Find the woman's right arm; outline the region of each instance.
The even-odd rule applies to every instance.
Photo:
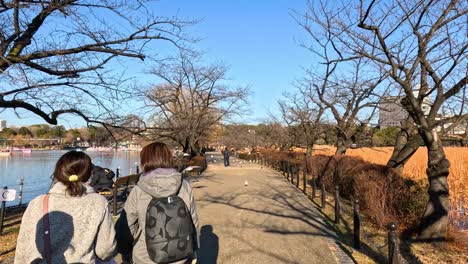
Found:
[[[137,205],[136,188],[139,188],[135,186],[130,193],[126,201],[123,209],[117,221],[115,226],[116,230],[116,236],[118,252],[127,255],[132,253],[133,243],[137,234],[138,228],[138,218]]]
[[[96,239],[95,250],[95,254],[102,260],[107,260],[115,256],[116,252],[116,247],[115,232],[110,211],[107,205],[107,201],[105,201],[103,216],[98,232]]]
[[[132,235],[134,239],[137,234],[139,226],[138,225],[138,199],[137,195],[139,186],[135,186],[130,193],[125,203],[124,208],[126,215],[128,226],[130,230]]]
[[[200,245],[199,232],[199,225],[198,214],[195,199],[194,200],[193,190],[190,183],[187,180],[183,180],[183,186],[185,195],[188,195],[184,198],[188,201],[187,207],[188,205],[191,214],[192,220],[196,230],[197,246],[199,247]]]

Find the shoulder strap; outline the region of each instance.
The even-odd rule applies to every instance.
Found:
[[[181,183],[178,188],[176,193],[174,195],[178,196],[182,187],[184,179],[182,175],[181,176]]]
[[[47,264],[51,264],[51,249],[50,234],[50,230],[49,217],[48,212],[49,194],[46,194],[43,201],[43,221],[44,239],[43,244],[44,248],[44,252]]]

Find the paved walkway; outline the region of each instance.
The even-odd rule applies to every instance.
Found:
[[[341,263],[352,263],[337,246],[334,238],[335,234],[326,227],[319,214],[308,199],[294,187],[285,180],[279,173],[256,164],[231,162],[231,167],[224,168],[221,163],[221,156],[215,155],[216,164],[210,164],[208,170],[199,178],[192,181],[199,213],[201,232],[201,251],[199,260],[201,264],[222,263]]]
[[[198,264],[210,264],[217,263],[221,264],[302,263],[353,263],[335,243],[335,234],[327,228],[319,214],[308,199],[293,186],[279,173],[252,163],[231,161],[231,167],[222,167],[222,157],[214,154],[215,164],[209,163],[209,169],[201,176],[194,179],[192,185],[194,189],[199,213],[201,232],[201,250]],[[12,258],[3,263],[14,263]],[[120,258],[116,259],[120,264]]]

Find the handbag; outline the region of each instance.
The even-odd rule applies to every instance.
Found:
[[[46,260],[46,264],[51,264],[51,252],[50,231],[50,226],[49,221],[48,210],[49,194],[46,194],[43,201],[43,226],[44,234],[43,232],[44,237],[43,244],[44,249],[44,253]]]

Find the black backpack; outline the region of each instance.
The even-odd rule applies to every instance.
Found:
[[[152,261],[156,263],[170,263],[189,258],[193,255],[193,242],[194,228],[190,212],[182,199],[176,194],[168,197],[158,198],[153,197],[148,206],[146,215],[145,236],[146,244],[149,256]]]

